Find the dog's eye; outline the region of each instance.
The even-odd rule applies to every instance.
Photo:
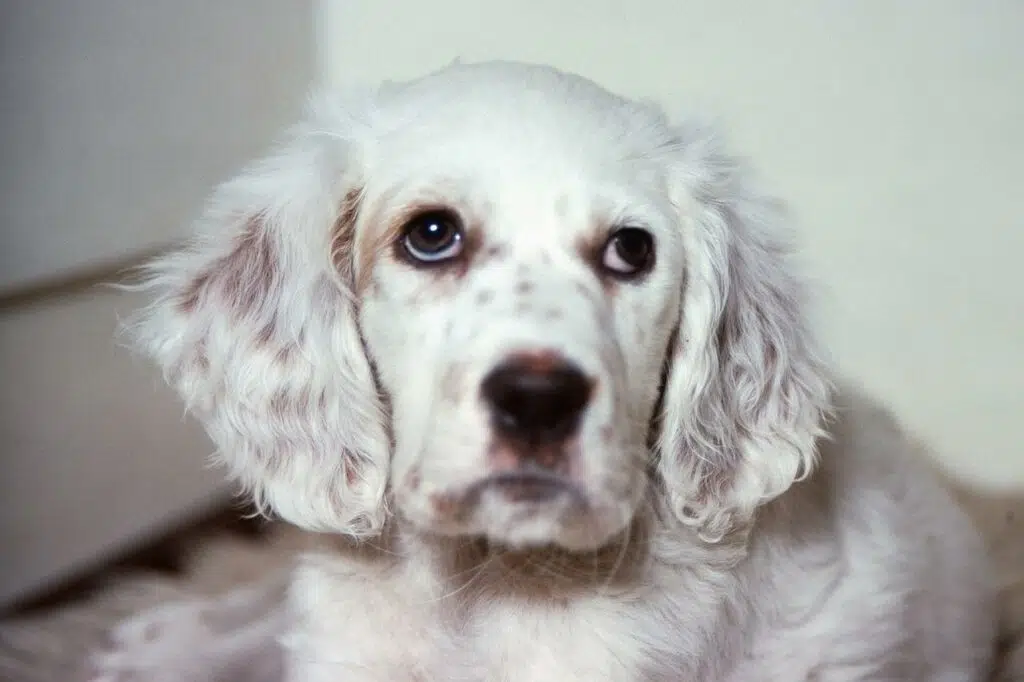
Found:
[[[653,263],[654,251],[653,237],[646,231],[640,228],[626,227],[618,230],[611,236],[605,246],[602,256],[602,266],[611,273],[626,277],[638,275],[648,270]]]
[[[459,218],[448,211],[438,210],[420,214],[408,222],[403,229],[402,245],[410,257],[417,261],[429,263],[443,261],[456,257],[462,250],[462,232]]]

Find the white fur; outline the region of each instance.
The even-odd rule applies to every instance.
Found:
[[[983,680],[994,638],[986,562],[976,533],[888,419],[845,388],[834,395],[807,322],[806,297],[782,211],[754,190],[743,168],[707,129],[669,123],[657,109],[613,96],[588,81],[543,67],[491,63],[453,66],[421,79],[342,99],[323,97],[277,151],[217,191],[193,245],[152,265],[149,282],[159,294],[135,325],[139,340],[209,429],[223,460],[264,509],[303,527],[340,536],[333,551],[307,556],[291,588],[295,622],[287,636],[289,680],[737,681]],[[570,454],[570,477],[586,504],[556,501],[528,508],[487,492],[470,504],[464,493],[495,470],[492,432],[478,389],[485,373],[512,352],[557,351],[597,380]],[[456,211],[474,238],[474,251],[459,273],[418,270],[394,255],[395,230],[416,206],[440,206]],[[582,257],[580,245],[622,224],[648,228],[656,240],[656,265],[642,281],[609,283]]]

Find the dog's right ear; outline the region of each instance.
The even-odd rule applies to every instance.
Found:
[[[353,166],[354,142],[364,124],[351,107],[319,103],[305,123],[292,130],[280,148],[217,190],[190,245],[148,264],[140,289],[155,291],[155,299],[126,327],[137,347],[154,359],[210,434],[231,474],[251,493],[259,507],[307,529],[359,536],[378,534],[386,520],[385,493],[390,457],[384,412],[359,333],[350,259],[360,199],[359,173]]]

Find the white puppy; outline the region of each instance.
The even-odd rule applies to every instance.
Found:
[[[159,293],[137,322],[138,339],[209,429],[223,460],[264,509],[302,527],[338,536],[333,551],[306,557],[291,586],[294,622],[285,637],[290,681],[510,681],[515,682],[893,680],[965,682],[985,679],[994,637],[988,577],[980,539],[887,416],[845,391],[834,392],[807,323],[804,284],[792,261],[789,231],[777,206],[751,188],[743,168],[707,129],[672,124],[654,107],[620,98],[581,78],[538,66],[490,63],[453,66],[412,82],[386,84],[371,94],[321,100],[279,149],[218,190],[194,244],[153,264],[149,282]]]

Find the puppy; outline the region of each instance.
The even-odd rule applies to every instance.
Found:
[[[807,322],[807,295],[782,210],[753,187],[744,168],[705,127],[669,122],[657,108],[615,96],[583,78],[536,65],[488,63],[452,66],[410,82],[386,84],[371,92],[321,98],[277,150],[217,190],[191,244],[151,264],[148,281],[156,296],[135,323],[137,339],[208,429],[228,469],[264,511],[332,538],[331,549],[306,556],[292,579],[285,649],[292,682],[507,681],[738,682],[903,680],[969,682],[986,678],[994,634],[987,569],[980,539],[889,417],[832,379]]]

